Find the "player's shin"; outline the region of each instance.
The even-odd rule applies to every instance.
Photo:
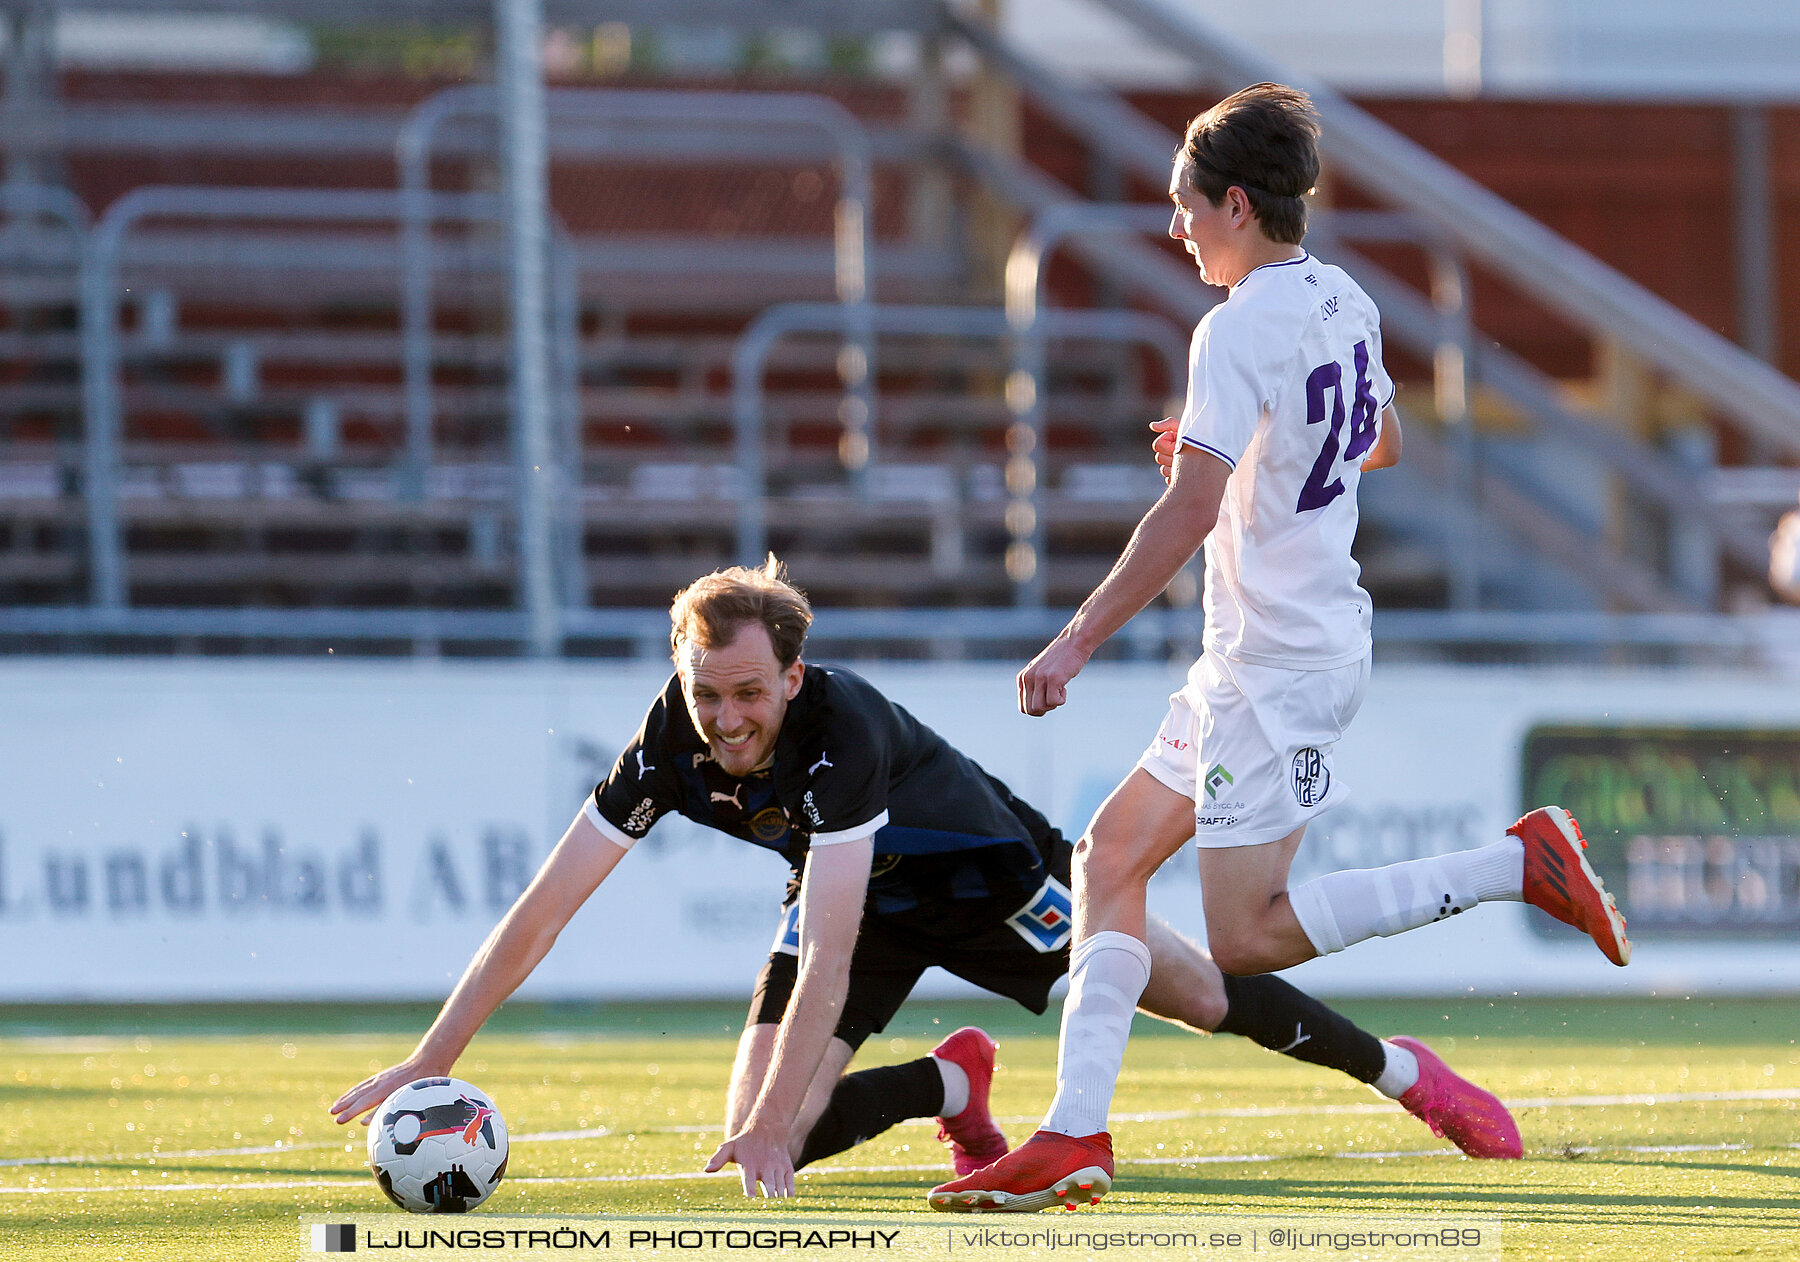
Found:
[[[1331,873],[1288,890],[1292,910],[1306,936],[1321,956],[1375,936],[1390,936],[1462,913],[1485,901],[1519,901],[1522,897],[1524,854],[1522,844],[1512,839],[1494,845],[1375,868]]]
[[[1225,975],[1222,980],[1229,1009],[1214,1031],[1244,1037],[1272,1051],[1340,1071],[1364,1083],[1376,1083],[1388,1061],[1380,1041],[1348,1019],[1274,975],[1239,976]]]
[[[1136,1005],[1149,978],[1151,959],[1148,947],[1136,938],[1112,930],[1085,937],[1071,952],[1070,990],[1064,1002],[1057,1075],[1058,1091],[1041,1129],[1076,1138],[1106,1131],[1107,1117]]]
[[[863,1143],[901,1121],[913,1118],[931,1118],[944,1108],[944,1080],[936,1059],[925,1057],[908,1063],[865,1070],[840,1078],[823,1113],[808,1134],[794,1165],[797,1169]]]

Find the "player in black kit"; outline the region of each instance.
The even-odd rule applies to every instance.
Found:
[[[409,1058],[348,1090],[330,1108],[340,1123],[362,1117],[406,1081],[447,1074],[478,1028],[549,950],[562,926],[663,814],[674,812],[781,854],[791,865],[782,933],[758,981],[732,1075],[724,1140],[706,1168],[739,1165],[746,1195],[791,1196],[796,1169],[862,1142],[907,1117],[936,1117],[960,1175],[1004,1156],[1007,1144],[987,1109],[994,1045],[979,1029],[961,1029],[917,1062],[844,1074],[859,1045],[887,1024],[927,967],[935,965],[1040,1013],[1069,964],[1071,846],[1036,810],[855,673],[800,661],[812,611],[773,558],[764,570],[731,569],[704,577],[677,596],[671,611],[675,674],[620,757],[532,882],[475,957],[435,1022]],[[1295,1058],[1336,1068],[1397,1099],[1439,1133],[1459,1143],[1459,1116],[1404,1069],[1413,1061],[1276,976],[1224,977],[1203,950],[1154,918],[1148,927],[1153,968],[1140,1008],[1197,1030],[1236,1033]]]

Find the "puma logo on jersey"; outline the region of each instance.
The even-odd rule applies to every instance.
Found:
[[[1286,1046],[1275,1049],[1278,1053],[1284,1054],[1292,1051],[1303,1043],[1310,1040],[1311,1036],[1303,1033],[1301,1024],[1296,1024],[1296,1038]]]
[[[809,769],[808,774],[811,775],[815,774],[823,767],[831,767],[835,765],[828,760],[828,752],[822,750],[820,759]]]
[[[641,749],[635,752],[638,766],[638,778],[642,780],[648,771],[655,769],[654,765],[647,764],[645,760],[645,752]]]
[[[710,793],[710,802],[715,803],[729,803],[739,810],[743,809],[742,803],[738,800],[738,796],[742,791],[743,785],[739,784],[730,795],[714,791]]]

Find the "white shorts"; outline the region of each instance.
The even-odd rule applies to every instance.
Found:
[[[1369,680],[1370,658],[1324,671],[1289,670],[1245,663],[1208,652],[1196,663],[1187,685],[1170,697],[1170,708],[1157,734],[1137,764],[1163,784],[1195,801],[1197,846],[1216,848],[1247,846],[1280,840],[1344,799],[1349,788],[1332,771],[1332,750],[1361,705]]]

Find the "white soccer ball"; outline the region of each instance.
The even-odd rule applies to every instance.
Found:
[[[439,1077],[417,1080],[391,1093],[371,1119],[367,1137],[370,1168],[385,1194],[398,1206],[417,1213],[463,1213],[481,1204],[497,1188],[506,1170],[509,1141],[504,1121],[488,1097],[472,1085],[458,1079]]]

